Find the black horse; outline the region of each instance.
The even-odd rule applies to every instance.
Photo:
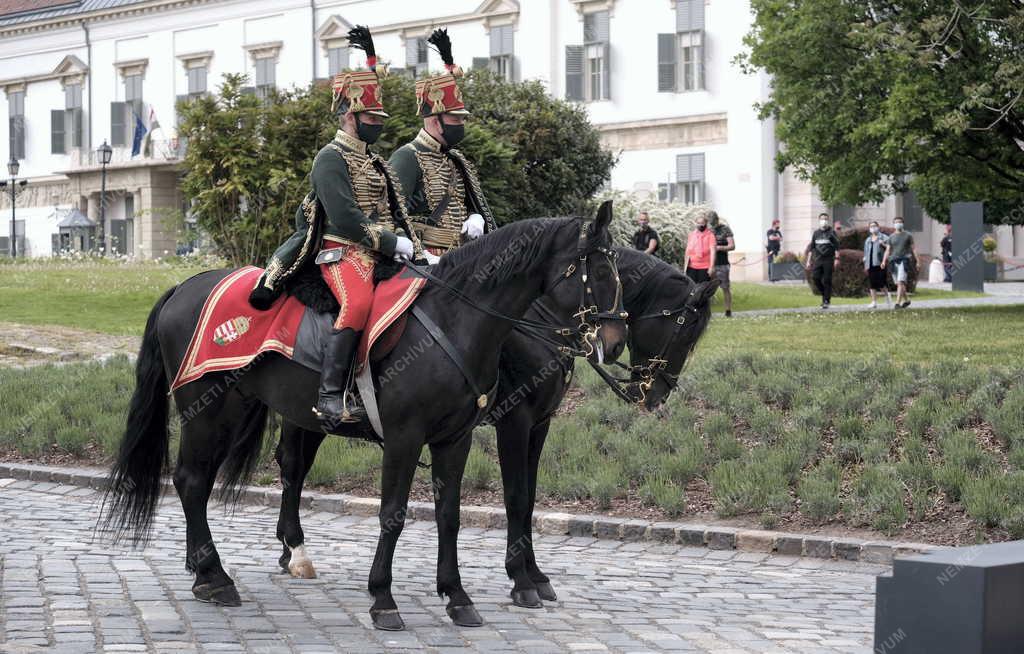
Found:
[[[506,570],[513,582],[512,599],[517,606],[541,608],[543,598],[554,602],[556,595],[547,576],[537,567],[532,540],[532,520],[536,494],[538,464],[551,420],[567,391],[573,370],[574,359],[564,354],[555,344],[539,341],[517,330],[505,342],[501,352],[498,401],[486,419],[495,425],[508,522]],[[660,407],[675,387],[681,369],[708,324],[711,315],[710,302],[720,284],[716,281],[696,284],[677,269],[652,256],[629,249],[617,248],[624,304],[629,316],[630,381],[620,386],[622,395],[652,411]],[[284,488],[277,535],[285,543],[305,543],[298,516],[302,484],[324,436],[285,424],[276,452]],[[307,578],[315,576],[315,570],[304,549],[286,547],[280,564],[295,577]],[[546,304],[538,301],[526,316],[536,320],[557,318]]]
[[[393,554],[405,520],[409,491],[423,445],[430,445],[439,543],[436,592],[448,598],[447,611],[456,624],[474,627],[483,623],[461,583],[457,555],[461,482],[471,442],[467,435],[494,397],[501,344],[513,330],[513,318],[521,318],[537,298],[544,296],[564,314],[578,313],[587,288],[595,304],[613,306],[621,292],[607,228],[612,214],[607,202],[590,225],[577,218],[524,220],[489,234],[445,257],[432,271],[439,283],[429,283],[414,304],[443,330],[459,356],[451,357],[443,347],[421,347],[433,339],[422,322],[411,320],[392,352],[373,364],[384,436],[380,516],[381,531],[367,587],[374,600],[370,613],[377,628],[398,630],[404,626],[391,593]],[[219,469],[224,466],[222,495],[229,500],[251,473],[258,457],[269,407],[304,433],[321,431],[313,411],[319,374],[279,355],[260,357],[244,371],[208,375],[172,393],[182,418],[180,450],[173,478],[187,521],[187,569],[195,574],[193,593],[199,600],[234,606],[242,602],[218,555],[207,523],[207,504]],[[230,271],[212,271],[195,276],[167,292],[155,305],[147,322],[136,370],[136,388],[130,403],[126,432],[110,476],[101,519],[117,540],[129,531],[135,542],[146,540],[160,495],[161,477],[168,455],[168,381],[181,362],[207,296]],[[600,335],[594,357],[615,360],[625,344],[625,324],[620,320],[592,320],[591,331]],[[380,384],[380,374],[401,359],[406,372]],[[477,307],[454,306],[453,290]],[[473,392],[474,388],[491,390],[484,399]]]

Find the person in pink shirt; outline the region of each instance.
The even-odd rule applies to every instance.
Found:
[[[685,254],[684,267],[686,275],[695,282],[705,282],[710,280],[710,269],[714,261],[717,248],[717,244],[715,234],[707,228],[707,217],[701,216],[696,219],[696,229],[689,234]]]

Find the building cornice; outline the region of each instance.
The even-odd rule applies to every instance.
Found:
[[[88,67],[77,57],[73,55],[67,55],[52,72],[0,80],[0,87],[9,92],[13,90],[26,90],[27,85],[31,83],[59,79],[65,84],[78,82],[82,81],[89,71]]]
[[[0,27],[0,38],[72,27],[88,21],[144,15],[161,11],[176,9],[199,5],[210,4],[210,0],[151,0],[135,4],[53,17]]]
[[[723,112],[719,113],[701,114],[687,116],[635,121],[595,124],[595,128],[600,131],[610,131],[647,128],[654,127],[662,127],[727,120],[728,114]]]

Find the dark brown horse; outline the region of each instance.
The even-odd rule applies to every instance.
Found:
[[[542,219],[521,221],[485,236],[446,257],[432,272],[441,283],[430,282],[414,304],[444,331],[456,351],[454,358],[441,347],[421,347],[433,337],[420,321],[411,320],[393,351],[373,365],[384,435],[379,542],[367,585],[374,600],[370,613],[377,628],[398,630],[404,626],[391,592],[393,553],[404,524],[409,491],[423,445],[430,446],[439,540],[436,591],[448,598],[447,611],[457,625],[474,626],[483,623],[460,579],[457,551],[461,481],[471,441],[468,437],[482,410],[495,401],[490,391],[482,408],[473,389],[494,389],[501,345],[513,330],[514,318],[521,318],[542,295],[565,316],[578,312],[587,287],[595,304],[609,308],[622,296],[613,257],[609,256],[611,207],[607,202],[589,227],[579,219]],[[313,411],[319,374],[281,356],[268,354],[241,371],[209,375],[177,389],[172,395],[182,417],[181,442],[173,478],[187,521],[187,568],[196,575],[193,592],[198,599],[232,606],[240,604],[240,598],[217,553],[207,521],[207,504],[220,468],[225,467],[223,492],[227,498],[250,475],[259,453],[268,408],[280,414],[296,430],[323,437]],[[168,455],[168,381],[179,367],[208,294],[229,271],[212,271],[195,276],[163,295],[149,316],[137,364],[135,391],[130,404],[127,429],[111,474],[102,517],[117,539],[129,531],[135,542],[146,539],[159,498],[161,478]],[[597,321],[592,326],[600,336],[595,355],[614,360],[625,343],[625,327],[621,320]],[[404,359],[406,373],[379,384],[380,373]],[[302,546],[301,538],[284,538],[290,549]]]
[[[512,599],[517,606],[541,608],[543,599],[557,599],[548,577],[538,568],[532,543],[532,520],[536,494],[538,464],[551,421],[565,394],[573,368],[573,357],[564,355],[554,344],[542,342],[516,331],[505,342],[501,354],[498,401],[486,419],[495,425],[508,522],[506,570],[513,582]],[[710,302],[718,287],[718,281],[696,284],[677,269],[652,256],[628,249],[617,248],[624,304],[629,316],[630,381],[622,386],[621,393],[651,411],[659,408],[675,387],[681,369],[708,324],[711,315]],[[316,576],[314,568],[303,546],[300,558],[296,558],[294,544],[305,543],[298,516],[302,485],[324,436],[285,423],[276,452],[284,489],[276,536],[286,544],[280,564],[294,576],[304,578]],[[526,316],[535,319],[554,318],[548,302],[535,305]]]

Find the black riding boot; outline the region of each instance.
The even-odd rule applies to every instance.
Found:
[[[350,400],[347,396],[354,355],[359,341],[359,333],[351,329],[344,329],[336,331],[332,331],[324,347],[320,387],[318,393],[318,401],[314,411],[317,415],[326,433],[334,433],[340,424],[357,423],[364,419],[365,411],[362,406],[350,405]]]

